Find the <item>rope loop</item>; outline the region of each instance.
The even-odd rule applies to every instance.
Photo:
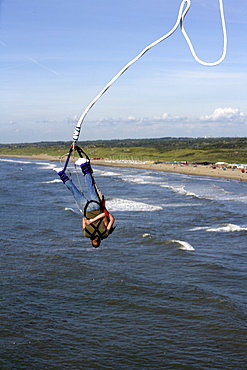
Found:
[[[205,66],[214,66],[218,65],[225,59],[227,51],[227,35],[225,17],[224,15],[223,0],[219,0],[220,11],[222,28],[223,34],[223,51],[221,56],[217,61],[213,62],[206,62],[200,59],[197,55],[195,51],[192,43],[184,27],[184,19],[189,9],[190,5],[186,8],[181,17],[180,25],[183,36],[184,36],[186,41],[195,60],[199,63]],[[191,0],[185,0],[185,2],[187,2],[191,3]]]

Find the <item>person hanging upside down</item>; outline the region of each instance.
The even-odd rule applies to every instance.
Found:
[[[84,212],[84,216],[82,220],[82,227],[84,236],[90,238],[93,247],[98,248],[102,240],[108,237],[114,230],[113,223],[114,225],[114,217],[109,213],[106,210],[102,205],[99,198],[95,185],[94,179],[92,175],[93,171],[91,167],[90,162],[84,158],[80,158],[74,163],[78,166],[80,166],[84,177],[89,199],[86,198],[84,194],[80,192],[72,181],[68,177],[63,169],[54,169],[58,174],[63,182],[73,195],[76,202],[80,210]]]

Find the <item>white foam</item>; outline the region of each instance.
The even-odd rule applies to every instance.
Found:
[[[167,188],[180,195],[187,196],[200,197],[193,192],[185,190],[185,186],[184,185],[178,186],[180,187],[165,184],[161,184],[158,186],[162,187]]]
[[[107,176],[111,177],[115,176],[119,176],[122,174],[120,173],[109,171],[99,171],[98,169],[98,172],[101,172],[101,176]]]
[[[15,159],[1,158],[0,157],[0,161],[3,162],[19,163],[20,164],[29,164],[33,163],[33,162]]]
[[[147,184],[153,184],[154,182],[154,178],[150,176],[146,176],[142,175],[137,176],[136,174],[134,175],[127,175],[121,174],[121,179],[126,182],[140,184],[140,185]],[[153,181],[150,181],[151,180]]]
[[[31,161],[25,159],[19,158],[21,159],[15,158],[16,159],[4,158],[0,158],[0,161],[3,162],[7,162],[17,164],[33,164],[43,166],[43,169],[52,169],[57,166],[53,163],[47,162],[35,162],[35,158]]]
[[[175,193],[185,196],[190,196],[197,197],[197,195],[193,192],[186,190],[184,186],[180,186],[182,187],[176,187],[172,189]]]
[[[61,183],[61,180],[59,179],[53,179],[55,180],[48,181],[42,182],[44,183],[48,183],[46,184],[51,183]]]
[[[123,181],[131,183],[142,184],[151,184],[158,183],[156,182],[161,180],[162,179],[151,175],[136,173],[130,173],[130,171],[114,172],[108,171],[104,171],[104,173],[102,173],[102,176],[113,176],[120,177]]]
[[[66,211],[70,211],[74,213],[76,213],[78,212],[73,209],[68,207],[65,207],[64,210]]]
[[[169,183],[158,184],[160,185],[158,186],[169,189],[175,193],[183,196],[187,196],[199,199],[206,199],[215,201],[239,201],[237,202],[247,203],[247,195],[238,193],[230,192],[223,188],[211,182],[218,181],[215,179],[210,179],[211,183],[206,185],[202,186],[195,183],[189,182],[185,184],[181,184],[179,187],[177,184]],[[223,184],[224,181],[218,180],[219,181]],[[205,180],[209,181],[205,176]]]
[[[35,162],[35,164],[40,165],[48,165],[53,167],[56,166],[52,163],[48,162]]]
[[[54,163],[44,162],[35,162],[36,165],[42,166],[41,169],[50,170],[52,170],[58,166]]]
[[[232,232],[247,231],[247,228],[241,227],[238,225],[230,224],[226,224],[224,225],[220,225],[216,227],[212,228],[209,228],[205,231],[212,232]]]
[[[148,184],[153,184],[153,182],[145,180],[144,178],[140,177],[137,177],[133,178],[127,178],[129,179],[123,178],[124,181],[128,181],[132,183],[141,184],[139,185]]]
[[[114,199],[107,200],[107,208],[110,212],[121,211],[126,212],[139,211],[144,212],[157,211],[162,209],[162,207],[148,204],[141,202],[139,202],[128,200],[116,198],[112,198]]]
[[[201,206],[198,202],[198,204],[194,203],[165,203],[167,204],[162,204],[162,208],[166,208],[170,207],[173,208],[188,207],[194,207],[198,206],[202,207]]]
[[[191,231],[195,231],[206,230],[209,228],[205,226],[202,227],[195,227],[188,230]]]
[[[242,227],[238,225],[230,224],[221,224],[223,225],[218,225],[214,227],[211,226],[211,227],[206,226],[202,227],[196,227],[189,230],[191,231],[197,231],[204,230],[208,232],[232,232],[247,231],[247,229],[246,227]]]
[[[148,238],[147,237],[151,238],[151,235],[149,233],[145,233],[141,236],[144,238]]]
[[[190,251],[194,251],[195,249],[188,243],[184,241],[176,240],[171,240],[170,242],[179,244],[180,245],[179,249],[184,250]]]

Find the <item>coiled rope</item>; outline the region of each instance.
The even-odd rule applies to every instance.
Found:
[[[178,14],[177,20],[173,28],[169,32],[146,47],[133,59],[122,68],[110,81],[90,103],[86,108],[79,119],[73,134],[73,140],[75,144],[78,139],[80,134],[81,126],[87,114],[94,105],[100,98],[120,76],[132,65],[139,59],[148,51],[155,46],[163,41],[170,36],[175,32],[179,25],[192,54],[195,60],[199,63],[205,66],[215,66],[221,63],[225,58],[227,50],[227,34],[225,21],[223,4],[223,0],[219,0],[220,11],[221,19],[223,34],[223,50],[222,55],[220,59],[214,62],[205,62],[198,58],[191,41],[188,35],[185,30],[184,25],[184,20],[187,13],[190,8],[191,4],[191,0],[183,0],[181,3]]]

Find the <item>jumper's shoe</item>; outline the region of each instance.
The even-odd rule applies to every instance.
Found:
[[[59,173],[63,171],[63,168],[61,167],[57,168],[53,168],[53,170],[59,174]]]
[[[80,158],[74,163],[79,166],[80,166],[84,175],[88,174],[89,173],[93,173],[93,171],[90,164],[89,160],[88,160],[84,158]]]
[[[75,165],[80,166],[83,164],[84,164],[89,161],[85,158],[79,158],[79,159],[75,161]]]
[[[66,174],[63,169],[64,168],[55,168],[52,170],[56,171],[60,178],[63,182],[64,183],[69,180],[68,176]]]

